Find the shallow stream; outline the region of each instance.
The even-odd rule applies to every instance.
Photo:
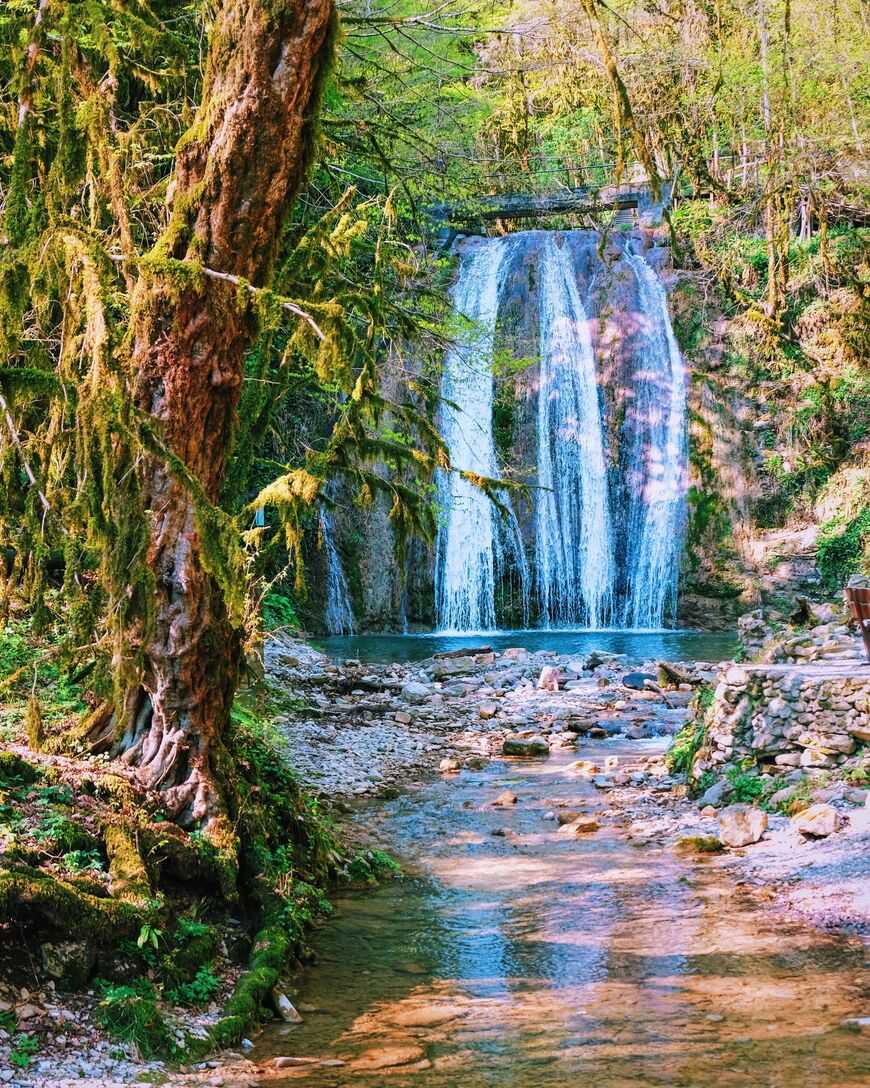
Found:
[[[579,757],[597,761],[616,753],[625,767],[661,748],[661,742],[619,739],[537,761],[494,761],[485,768],[421,785],[393,802],[359,811],[355,819],[403,862],[407,875],[371,893],[342,898],[332,921],[315,936],[319,964],[308,972],[295,999],[307,1008],[303,1025],[272,1025],[258,1041],[254,1058],[283,1054],[346,1060],[342,1068],[288,1070],[286,1083],[437,1088],[621,1088],[664,1085],[694,1088],[865,1088],[870,1082],[870,1040],[842,1022],[869,1013],[866,951],[859,941],[782,921],[712,861],[685,859],[663,847],[629,841],[630,817],[608,812],[606,800],[570,766]],[[567,838],[546,815],[562,806],[603,817],[600,831]],[[504,789],[518,795],[515,806],[491,806]]]

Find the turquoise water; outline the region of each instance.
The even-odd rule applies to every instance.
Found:
[[[352,658],[370,662],[404,662],[422,660],[440,652],[466,648],[472,650],[487,646],[499,652],[511,646],[522,646],[531,651],[551,650],[563,654],[584,654],[596,650],[627,655],[630,660],[661,658],[673,661],[697,660],[720,661],[732,658],[737,648],[737,636],[729,632],[706,632],[690,630],[629,631],[613,630],[552,630],[530,629],[456,635],[435,633],[416,635],[383,634],[315,639],[314,644],[335,659]]]

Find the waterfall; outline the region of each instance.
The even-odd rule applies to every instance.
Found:
[[[345,636],[354,634],[354,617],[346,578],[340,556],[337,549],[331,516],[322,505],[319,515],[320,534],[326,560],[327,573],[324,623],[329,634]]]
[[[630,405],[626,414],[628,507],[627,520],[626,592],[621,619],[623,626],[634,628],[656,628],[674,614],[685,525],[685,500],[688,456],[686,426],[687,373],[671,325],[665,291],[652,268],[628,247],[625,253],[637,280],[641,349],[635,353],[639,363],[635,370]]]
[[[436,612],[438,629],[462,631],[495,629],[496,623],[495,595],[498,582],[510,567],[519,581],[525,615],[528,610],[528,572],[519,531],[507,495],[500,496],[509,514],[504,520],[487,495],[460,472],[491,478],[499,476],[492,426],[493,394],[493,349],[502,267],[507,247],[501,239],[481,240],[463,260],[453,295],[454,308],[471,323],[447,353],[443,367],[441,432],[448,448],[453,471],[439,475],[438,496],[442,519],[436,542]]]
[[[538,488],[535,515],[536,541],[536,582],[542,623],[546,626],[576,624],[596,628],[610,623],[614,574],[613,549],[601,415],[593,347],[568,243],[558,245],[548,235],[543,251],[540,270],[540,371],[537,420]]]
[[[621,260],[633,274],[635,305],[621,307],[632,373],[616,372],[614,390],[624,385],[625,417],[608,439],[596,357],[580,285],[598,260],[595,236],[532,231],[466,245],[453,295],[454,306],[469,324],[444,359],[441,428],[454,471],[439,474],[437,485],[441,518],[436,542],[435,583],[437,625],[442,632],[495,629],[509,591],[517,592],[524,625],[528,622],[530,581],[521,528],[506,492],[501,495],[504,513],[463,473],[494,479],[500,475],[493,434],[493,354],[499,308],[504,295],[506,326],[539,343],[537,403],[526,382],[527,424],[534,429],[535,444],[521,436],[525,470],[536,475],[530,520],[522,528],[534,541],[534,585],[538,622],[543,626],[656,628],[673,618],[684,533],[687,471],[686,372],[670,323],[666,294],[654,270],[626,244]],[[540,308],[537,320],[530,306],[534,291]]]

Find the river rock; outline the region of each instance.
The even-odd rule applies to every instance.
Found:
[[[494,718],[498,711],[498,704],[493,701],[485,701],[478,706],[478,715],[481,720],[488,720]]]
[[[502,748],[504,755],[532,757],[549,755],[549,744],[545,738],[539,735],[525,737],[514,734],[505,737]]]
[[[560,828],[558,834],[567,837],[574,835],[586,834],[598,830],[600,826],[598,820],[593,816],[584,814],[576,817],[573,821],[563,824]]]
[[[541,671],[537,684],[538,690],[555,691],[559,691],[561,675],[561,669],[557,666],[544,666]]]
[[[412,720],[412,716],[406,711],[400,711],[395,712],[393,716],[395,721],[400,724],[407,725],[411,724]]]
[[[656,677],[650,673],[640,672],[627,672],[621,679],[622,685],[630,689],[642,691],[645,687],[646,681],[656,682]]]
[[[406,1065],[420,1061],[425,1055],[423,1048],[412,1044],[395,1044],[385,1043],[384,1045],[368,1050],[353,1062],[351,1068],[363,1071],[373,1071]]]
[[[823,803],[813,805],[792,818],[792,825],[804,836],[814,838],[821,838],[826,837],[836,831],[839,825],[840,817],[838,812],[830,804]]]
[[[293,1023],[297,1024],[303,1022],[303,1018],[286,995],[275,987],[272,991],[272,998],[275,1009],[282,1020],[287,1023]]]
[[[459,771],[461,767],[460,761],[453,757],[444,757],[439,764],[439,770],[443,773],[453,773]]]
[[[698,803],[701,808],[709,806],[719,807],[731,790],[731,786],[729,782],[723,778],[711,785],[701,796]]]
[[[719,836],[722,842],[731,847],[742,847],[759,841],[767,828],[768,824],[767,814],[763,810],[744,804],[735,804],[722,809],[719,815]]]
[[[582,677],[586,671],[586,665],[584,661],[580,659],[570,659],[565,665],[566,672],[575,677]]]
[[[428,685],[415,681],[409,681],[401,688],[401,696],[404,701],[413,704],[419,704],[425,701],[431,695],[431,690]]]
[[[509,807],[516,804],[518,799],[516,794],[511,791],[507,790],[504,791],[494,800],[493,805],[499,807]]]
[[[509,647],[504,650],[501,655],[505,660],[522,661],[528,660],[529,655],[529,651],[523,647]]]

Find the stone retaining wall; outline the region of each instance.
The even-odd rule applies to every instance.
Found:
[[[810,665],[749,665],[729,667],[720,677],[712,705],[706,714],[707,741],[694,762],[695,775],[752,757],[755,762],[773,764],[785,769],[794,767],[821,768],[836,766],[854,752],[859,743],[870,742],[870,667]]]

